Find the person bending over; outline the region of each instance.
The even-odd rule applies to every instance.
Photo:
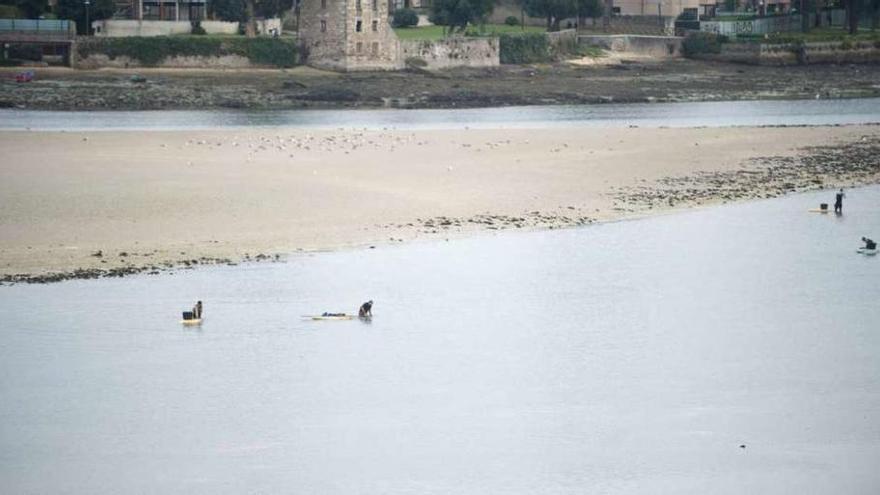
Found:
[[[363,317],[372,316],[371,308],[372,310],[373,301],[369,300],[361,305],[359,309],[359,314],[358,312],[359,317]]]

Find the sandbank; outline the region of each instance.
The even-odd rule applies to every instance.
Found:
[[[765,197],[800,189],[877,182],[878,158],[864,158],[855,176],[844,169],[822,178],[813,168],[798,176],[797,160],[811,153],[806,147],[839,147],[880,142],[880,126],[853,125],[826,127],[646,128],[584,128],[456,130],[381,130],[229,129],[205,131],[0,132],[0,277],[24,279],[39,274],[120,268],[154,271],[181,263],[229,262],[308,251],[454,237],[481,231],[514,228],[559,228],[727,200]],[[714,177],[723,184],[701,183],[670,190],[670,179]],[[777,169],[784,161],[788,175],[801,180],[791,187],[781,187]],[[651,201],[633,200],[648,190]],[[734,196],[724,184],[738,184]]]

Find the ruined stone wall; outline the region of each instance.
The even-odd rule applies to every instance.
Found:
[[[491,67],[500,65],[499,38],[468,39],[464,38],[452,38],[434,41],[423,41],[413,40],[400,42],[401,56],[405,64],[410,59],[418,59],[425,63],[424,68],[431,70],[465,66],[470,67]]]

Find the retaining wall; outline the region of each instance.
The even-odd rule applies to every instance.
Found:
[[[796,31],[800,30],[801,26],[801,15],[786,15],[752,20],[724,21],[700,21],[700,31],[728,36],[747,35],[756,35]]]
[[[131,37],[138,36],[143,37],[162,36],[182,34],[191,34],[192,26],[189,21],[154,21],[120,20],[109,19],[92,22],[92,26],[96,37]],[[217,21],[202,21],[201,26],[209,34],[236,34],[238,30],[238,23]]]
[[[672,36],[623,35],[622,35],[579,35],[578,40],[579,45],[595,46],[612,51],[636,53],[661,58],[673,58],[682,56],[682,44],[683,38]]]
[[[802,18],[800,14],[792,14],[745,20],[717,21],[700,21],[700,31],[734,37],[741,35],[758,35],[785,32],[800,32],[802,25]],[[809,26],[843,26],[845,19],[845,10],[830,10],[821,12],[817,23],[816,14],[809,14]]]
[[[721,54],[702,54],[697,58],[726,62],[742,63],[754,65],[766,65],[775,66],[790,65],[866,63],[880,63],[880,42],[852,42],[848,45],[844,42],[831,42],[796,44],[729,43],[722,45]]]
[[[405,65],[407,59],[415,58],[423,60],[427,64],[424,68],[433,70],[464,66],[469,67],[491,67],[500,65],[500,54],[498,38],[469,39],[465,38],[450,38],[441,40],[425,41],[414,40],[400,41],[400,47],[401,65]]]
[[[568,29],[555,32],[545,32],[551,52],[559,54],[562,53],[571,53],[578,43],[578,37],[576,29]]]
[[[224,55],[222,56],[176,56],[167,58],[155,67],[170,68],[195,68],[218,69],[234,69],[258,67],[245,57],[238,55]],[[126,56],[119,56],[112,59],[106,55],[100,54],[94,54],[87,57],[78,59],[76,63],[76,68],[81,69],[114,68],[133,68],[144,67],[140,61]]]
[[[109,19],[92,22],[92,26],[96,37],[145,37],[190,34],[192,29],[191,21],[128,20]],[[238,33],[239,24],[235,22],[213,21],[204,20],[199,23],[207,34],[224,34],[233,35]],[[278,34],[281,34],[281,20],[277,18],[256,21],[257,32],[261,34],[267,34],[273,29],[277,30]]]

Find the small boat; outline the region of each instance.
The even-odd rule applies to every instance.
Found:
[[[875,249],[869,249],[864,247],[857,249],[857,253],[862,254],[868,256],[872,256],[877,254],[878,253],[878,249],[874,248]]]
[[[200,325],[203,319],[200,317],[197,318],[195,313],[191,311],[183,311],[182,314],[182,318],[181,323],[184,325]]]
[[[354,315],[351,315],[343,313],[327,313],[320,315],[304,315],[303,318],[305,319],[309,319],[318,321],[323,320],[350,320],[354,319]]]

